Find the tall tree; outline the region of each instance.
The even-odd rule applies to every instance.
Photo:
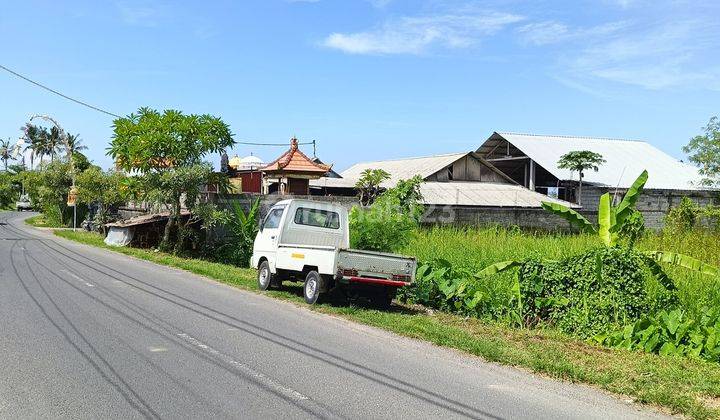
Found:
[[[43,150],[44,154],[49,155],[51,159],[51,162],[53,162],[56,154],[63,144],[64,143],[58,128],[53,126],[50,130],[44,130],[43,133],[44,142],[43,143]]]
[[[40,153],[41,145],[43,141],[42,136],[42,132],[41,128],[35,125],[30,123],[26,123],[25,126],[21,127],[21,131],[23,131],[25,140],[27,143],[27,145],[23,151],[24,152],[30,151],[30,169],[32,170],[34,166],[34,157]]]
[[[219,153],[235,144],[229,126],[219,118],[209,115],[187,115],[175,110],[166,110],[162,113],[149,108],[140,108],[137,113],[114,121],[114,133],[107,154],[115,159],[117,167],[124,170],[141,172],[148,181],[146,185],[157,198],[172,210],[163,236],[163,243],[168,247],[171,243],[171,237],[180,219],[181,199],[185,194],[186,205],[192,206],[202,183],[210,181],[211,172],[202,162],[203,157],[210,153]]]
[[[8,162],[12,157],[12,143],[10,139],[6,140],[0,140],[0,160],[2,160],[4,164],[4,169],[7,173],[8,166]]]
[[[577,197],[577,204],[581,205],[582,188],[584,175],[585,171],[592,169],[596,172],[599,170],[599,166],[605,163],[606,161],[601,154],[586,150],[581,151],[572,151],[565,154],[558,160],[558,167],[562,169],[567,169],[578,172],[579,176],[579,185]]]
[[[717,116],[713,116],[703,130],[703,134],[693,137],[687,145],[683,147],[683,151],[689,154],[689,160],[699,166],[699,172],[703,177],[702,184],[708,186],[715,186],[720,185],[720,121]]]
[[[67,145],[72,153],[78,152],[83,150],[87,150],[87,146],[83,144],[79,134],[67,134],[67,139],[66,137]]]

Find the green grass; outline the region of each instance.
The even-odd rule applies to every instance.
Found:
[[[40,215],[33,216],[24,220],[25,223],[31,226],[38,227],[58,227],[56,226],[49,225],[44,215],[42,214],[38,214]]]
[[[495,362],[524,368],[554,378],[593,385],[614,393],[628,396],[635,400],[694,418],[720,418],[720,365],[695,359],[656,355],[595,347],[551,329],[515,329],[498,322],[463,317],[411,307],[401,306],[392,311],[382,311],[343,304],[310,306],[304,304],[300,287],[289,286],[280,291],[272,291],[265,294],[323,313],[329,314],[458,350]],[[422,233],[406,251],[413,250],[422,258],[441,255],[454,262],[482,265],[487,261],[495,261],[507,256],[521,257],[543,251],[549,257],[557,258],[595,245],[589,237],[579,236],[563,238],[541,236],[535,237],[505,232],[495,232],[451,230],[446,233],[431,230]],[[55,231],[57,236],[110,250],[146,260],[190,271],[245,290],[256,291],[255,271],[201,260],[188,259],[149,250],[129,248],[112,248],[105,245],[99,235],[85,232]],[[471,240],[457,243],[458,238]]]
[[[465,228],[437,227],[420,231],[402,253],[415,256],[421,261],[425,261],[440,258],[446,259],[455,266],[467,268],[473,273],[496,262],[508,260],[520,260],[533,256],[557,260],[577,254],[600,245],[597,235],[581,234],[535,233],[503,228]],[[710,264],[720,266],[720,235],[700,230],[681,235],[666,235],[650,232],[637,244],[637,248],[644,250],[658,250],[671,251],[690,255]],[[681,305],[684,309],[694,313],[701,313],[702,308],[720,306],[720,278],[713,278],[681,268],[666,267],[666,271],[677,285]],[[511,295],[511,288],[515,275],[513,271],[485,279],[491,283],[490,288],[501,297],[497,300],[509,299]]]

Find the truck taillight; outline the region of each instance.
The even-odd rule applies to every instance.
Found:
[[[354,277],[358,276],[358,271],[354,269],[343,269],[342,272],[344,276]]]

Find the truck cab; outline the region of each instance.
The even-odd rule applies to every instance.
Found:
[[[331,289],[338,288],[352,292],[366,292],[374,302],[384,306],[389,305],[398,288],[410,284],[415,278],[416,262],[414,258],[392,254],[349,249],[349,225],[347,209],[339,204],[293,199],[278,202],[268,212],[255,239],[251,264],[258,269],[258,287],[262,290],[281,286],[283,281],[300,281],[304,283],[304,296],[306,301],[312,304]]]

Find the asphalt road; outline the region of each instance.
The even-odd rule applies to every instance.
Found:
[[[657,414],[586,387],[557,382],[332,317],[252,293],[242,291],[188,273],[71,242],[25,226],[21,220],[29,215],[4,211],[0,217],[0,418],[462,418],[656,418]]]

